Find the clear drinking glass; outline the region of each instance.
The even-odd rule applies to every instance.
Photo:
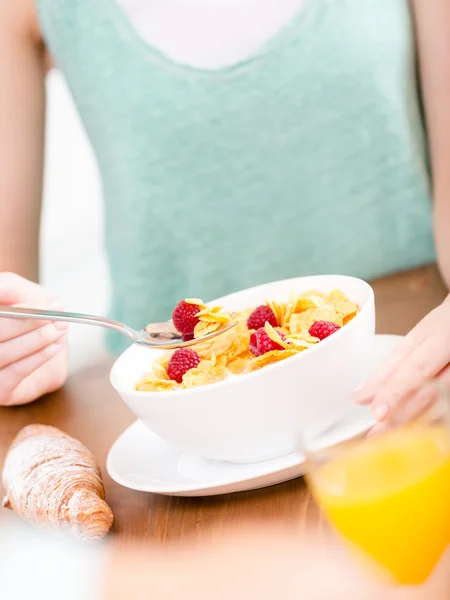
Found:
[[[420,415],[405,421],[389,422],[384,429],[373,430],[332,446],[322,443],[320,434],[307,442],[305,449],[311,466],[307,480],[313,495],[332,525],[378,573],[400,584],[411,585],[424,583],[450,544],[450,396],[448,388],[438,381],[427,381],[411,393],[423,407]]]

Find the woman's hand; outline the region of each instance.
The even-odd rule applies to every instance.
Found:
[[[67,325],[63,323],[33,320],[2,319],[0,321],[0,405],[8,406],[29,403],[43,395],[59,388],[64,384],[67,374],[67,364],[66,341]],[[13,273],[2,272],[0,276],[0,305],[47,309],[61,309],[54,297],[40,286]]]
[[[429,394],[415,393],[423,382],[436,376],[450,386],[450,295],[442,304],[426,316],[406,337],[384,366],[376,372],[356,394],[356,401],[361,404],[371,404],[373,413],[376,419],[381,422],[389,421],[400,422],[407,421],[419,414],[425,409],[430,398]]]

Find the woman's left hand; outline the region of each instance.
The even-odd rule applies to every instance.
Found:
[[[373,374],[360,390],[355,393],[356,402],[360,404],[371,404],[374,417],[380,422],[392,421],[397,422],[407,421],[423,411],[426,407],[427,395],[414,393],[424,381],[436,377],[442,380],[450,386],[450,295],[444,302],[425,317],[405,338],[384,366]]]

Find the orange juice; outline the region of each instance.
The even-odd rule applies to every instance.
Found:
[[[310,478],[313,492],[328,518],[342,535],[363,550],[393,575],[399,584],[420,584],[427,578],[450,543],[450,433],[442,426],[432,426],[421,429],[413,426],[369,439],[321,467]]]

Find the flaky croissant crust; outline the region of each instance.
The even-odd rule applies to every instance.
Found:
[[[100,471],[92,454],[82,443],[53,427],[35,424],[22,429],[14,440],[8,452],[3,471],[3,483],[7,494],[3,505],[10,508],[21,518],[35,524],[39,524],[59,529],[70,529],[78,536],[84,538],[100,538],[105,536],[111,528],[113,521],[112,511],[105,501],[105,493]]]

